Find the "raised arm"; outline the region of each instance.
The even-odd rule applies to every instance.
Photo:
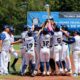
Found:
[[[20,39],[16,41],[11,43],[11,45],[16,44],[22,43],[22,39]]]
[[[62,40],[66,43],[71,44],[75,42],[75,38],[71,37],[73,38],[69,38],[68,40]]]

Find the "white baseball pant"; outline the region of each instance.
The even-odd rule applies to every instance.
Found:
[[[79,65],[80,61],[79,63],[80,56],[79,58],[80,52],[80,51],[73,51],[73,56],[74,66],[75,68],[74,73],[77,73],[78,75]]]
[[[50,58],[50,48],[44,48],[46,47],[40,49],[40,62],[49,62]]]
[[[61,58],[61,49],[62,49],[61,45],[54,45],[54,47],[53,52],[55,61],[59,61]]]
[[[2,51],[1,54],[1,65],[3,69],[3,73],[8,73],[8,68],[7,70],[8,64],[8,56],[9,52],[5,51]]]

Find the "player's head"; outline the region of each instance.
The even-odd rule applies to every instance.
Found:
[[[28,26],[26,25],[24,25],[23,28],[24,31],[27,31],[28,30]]]
[[[55,27],[55,31],[57,32],[60,31],[60,28],[57,24]]]
[[[14,34],[12,33],[14,33],[14,29],[12,25],[10,28],[10,33]]]
[[[79,36],[80,34],[80,30],[79,28],[77,32],[78,34]]]
[[[77,28],[76,33],[78,35],[80,35],[80,32]]]
[[[32,31],[28,31],[28,36],[31,37],[32,37],[33,34]]]
[[[9,25],[3,25],[3,31],[9,32],[10,30]]]
[[[52,16],[49,16],[49,20],[55,21],[54,20]]]
[[[37,24],[36,26],[35,24],[34,31],[39,31],[41,27],[40,28]]]
[[[77,30],[73,30],[72,32],[71,30],[71,35],[73,36],[78,35],[78,31]]]
[[[67,25],[61,24],[63,25],[61,25],[63,30],[68,30],[68,29]]]
[[[48,34],[48,29],[46,28],[43,29],[43,33],[44,35]]]

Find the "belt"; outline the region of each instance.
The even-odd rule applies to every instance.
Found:
[[[45,48],[51,48],[49,47],[51,46],[47,47]],[[40,47],[43,48],[45,47]]]
[[[66,42],[64,45],[68,45]]]
[[[53,46],[58,46],[58,45],[62,46],[62,44],[56,44]]]
[[[58,46],[58,44],[57,44],[53,46]]]

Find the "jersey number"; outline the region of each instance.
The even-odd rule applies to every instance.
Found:
[[[31,43],[29,44],[27,44],[27,50],[30,50],[32,48],[33,44]]]
[[[45,46],[49,47],[49,41],[43,41],[43,46]]]
[[[61,38],[57,38],[57,42],[60,43],[61,43]]]

